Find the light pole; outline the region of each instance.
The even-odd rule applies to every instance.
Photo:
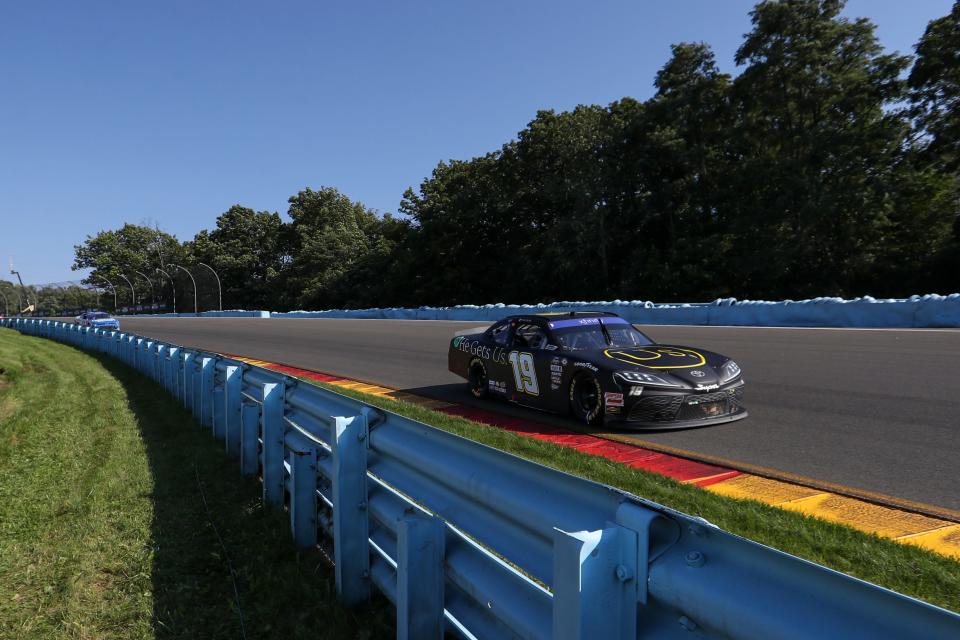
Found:
[[[216,279],[218,287],[218,307],[219,311],[222,311],[222,291],[221,282],[216,272],[213,268],[206,264],[198,261],[198,264],[205,267],[211,271],[214,275]]]
[[[176,304],[175,283],[174,279],[170,275],[170,274],[165,271],[161,268],[156,268],[156,272],[157,271],[167,276],[171,283],[172,294],[173,302],[173,312],[176,313]]]
[[[151,301],[154,305],[156,302],[156,300],[152,282],[149,277],[145,274],[141,272],[134,270],[134,273],[146,279],[150,287],[151,293]]]
[[[180,269],[187,273],[193,283],[194,289],[195,315],[199,315],[198,309],[197,296],[197,289],[196,282],[194,278],[190,272],[185,268],[178,265],[172,264],[168,266],[171,266]]]
[[[11,257],[11,268],[10,273],[17,276],[20,286],[27,298],[27,306],[30,307],[29,295],[23,283],[22,278],[19,272],[13,269],[13,261]],[[20,314],[22,309],[24,309],[22,302],[22,299],[19,300],[20,307],[18,310],[18,315]],[[19,292],[18,297],[19,299]]]
[[[117,294],[115,286],[107,279],[101,276],[93,276],[96,278],[102,280],[108,284],[111,288],[113,292],[114,298],[114,313],[117,309]]]
[[[136,305],[136,296],[134,288],[130,280],[123,274],[119,274],[121,278],[125,280],[130,288],[131,292],[131,302],[133,307],[137,306]]]
[[[100,287],[96,285],[93,285],[92,288],[94,292],[96,297],[95,306],[97,309],[100,305]]]

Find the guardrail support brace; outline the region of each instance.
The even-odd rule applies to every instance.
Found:
[[[317,519],[317,447],[298,440],[305,440],[299,437],[290,449],[290,487],[291,491],[290,502],[290,521],[295,543],[301,548],[309,549],[315,546],[318,540]]]
[[[283,416],[284,412],[284,383],[268,383],[263,385],[263,438],[262,457],[263,497],[264,503],[279,506],[284,504],[285,476],[284,459],[285,455],[284,434],[285,429]]]
[[[249,476],[257,474],[259,467],[260,408],[259,404],[245,401],[242,406],[240,430],[240,469],[242,475]]]
[[[331,435],[332,453],[332,483],[333,523],[336,587],[341,600],[348,606],[367,601],[370,595],[370,561],[368,541],[369,531],[367,485],[367,422],[364,416],[335,417]]]
[[[215,358],[201,357],[201,363],[200,379],[199,408],[198,417],[202,426],[212,428],[213,424],[214,379]]]
[[[185,409],[192,409],[193,383],[194,362],[195,354],[190,352],[184,351],[182,358],[183,363],[182,376],[182,395],[181,400]]]
[[[235,458],[240,455],[241,447],[240,437],[241,425],[242,383],[242,369],[238,366],[226,366],[224,376],[225,433],[225,449],[228,455]]]
[[[558,640],[590,640],[594,638],[633,640],[637,637],[637,532],[612,524],[609,528],[593,531],[566,532],[554,528],[553,613],[553,639]]]
[[[213,398],[212,407],[212,434],[218,440],[225,441],[226,437],[225,412],[225,391],[223,386],[214,385],[212,394]]]
[[[444,635],[445,536],[446,530],[444,522],[438,518],[418,513],[410,513],[399,520],[397,534],[397,640],[442,639]]]
[[[172,346],[167,350],[169,354],[164,373],[165,377],[164,384],[170,394],[177,398],[179,397],[177,386],[179,375],[179,356],[180,348]]]

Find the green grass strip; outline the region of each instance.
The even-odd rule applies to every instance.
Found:
[[[35,639],[62,638],[373,638],[394,637],[393,610],[383,599],[358,610],[346,610],[336,601],[331,567],[318,552],[298,553],[292,542],[285,512],[262,507],[259,482],[241,478],[237,462],[226,458],[220,445],[152,381],[110,358],[91,355],[51,341],[0,329],[0,470],[0,638]]]
[[[842,572],[960,613],[960,562],[925,549],[896,542],[843,525],[770,506],[759,501],[735,499],[715,494],[695,486],[552,443],[534,439],[406,402],[389,399],[303,378],[308,382],[553,468],[618,488],[688,514],[702,517],[730,532]]]

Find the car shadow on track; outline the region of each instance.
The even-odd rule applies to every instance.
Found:
[[[400,392],[459,405],[493,413],[510,418],[547,425],[551,427],[584,433],[611,434],[640,438],[645,434],[655,434],[686,431],[695,432],[705,429],[721,428],[730,423],[710,425],[652,429],[653,428],[633,429],[614,424],[589,427],[577,421],[569,415],[552,413],[517,405],[498,398],[476,399],[468,392],[466,383],[452,383],[448,384],[403,388]]]
[[[225,455],[223,444],[214,439],[209,428],[201,428],[192,415],[152,381],[123,364],[103,356],[94,356],[125,388],[128,408],[137,422],[153,481],[151,543],[153,552],[152,577],[153,629],[157,637],[186,638],[375,638],[395,636],[393,608],[382,598],[355,610],[344,609],[336,599],[332,567],[319,551],[299,552],[291,538],[287,516],[282,509],[264,508],[259,481],[241,476],[238,463]]]

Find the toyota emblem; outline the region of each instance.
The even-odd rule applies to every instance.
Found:
[[[691,371],[691,375],[695,377],[701,378],[705,376],[706,375],[703,371],[699,370],[693,370],[695,371]]]

